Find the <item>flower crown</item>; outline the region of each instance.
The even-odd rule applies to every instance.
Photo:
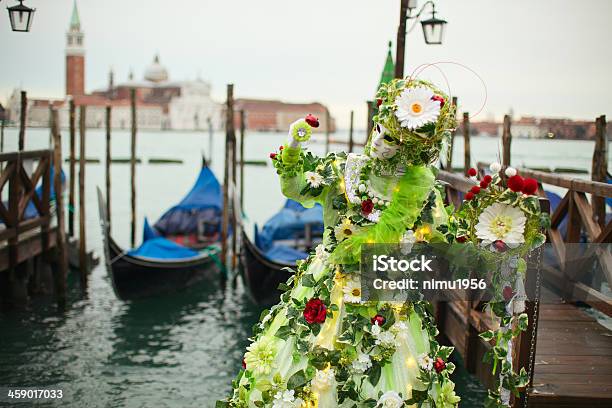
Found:
[[[370,140],[378,136],[382,136],[393,143],[398,144],[401,148],[397,158],[392,161],[400,161],[404,164],[421,165],[429,165],[436,161],[439,156],[443,141],[450,138],[451,132],[456,127],[455,106],[448,102],[449,97],[438,88],[428,81],[412,79],[395,79],[386,84],[382,84],[377,93],[378,112],[373,118],[374,123],[380,126],[374,126]],[[385,131],[385,135],[379,135],[381,128]]]

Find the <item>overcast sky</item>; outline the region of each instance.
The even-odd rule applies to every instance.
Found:
[[[373,97],[387,51],[387,42],[396,38],[400,0],[241,0],[185,0],[177,1],[145,0],[78,0],[86,47],[86,87],[88,91],[106,86],[110,66],[116,71],[116,81],[125,81],[131,68],[138,79],[158,52],[172,79],[192,79],[199,75],[212,83],[214,98],[224,100],[225,84],[234,82],[236,97],[271,98],[297,102],[319,101],[328,105],[341,127],[346,126],[350,110],[354,108],[360,128],[365,116],[365,100]],[[448,20],[445,42],[442,46],[425,45],[420,26],[407,36],[406,55],[406,74],[424,62],[452,61],[470,66],[485,80],[488,90],[488,101],[480,118],[498,117],[512,109],[515,114],[591,119],[600,114],[612,115],[612,23],[612,0],[437,0],[438,17]],[[26,0],[26,5],[37,8],[32,33],[11,33],[6,12],[0,14],[0,97],[4,102],[14,87],[23,86],[30,95],[41,97],[62,97],[64,92],[64,46],[73,0]],[[453,93],[458,95],[462,109],[475,112],[483,100],[482,86],[473,74],[456,66],[444,65]],[[439,83],[442,77],[434,70],[429,70],[422,75]],[[11,5],[15,0],[4,0],[0,7]]]

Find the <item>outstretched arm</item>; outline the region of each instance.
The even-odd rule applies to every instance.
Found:
[[[314,157],[311,153],[303,151],[301,144],[310,139],[312,132],[312,125],[318,126],[318,121],[309,114],[306,119],[298,120],[291,125],[289,133],[289,140],[273,158],[275,168],[280,176],[282,193],[287,197],[299,202],[306,207],[310,207],[319,202],[325,197],[325,193],[335,180],[335,172],[333,168],[333,159],[329,155],[325,158]]]

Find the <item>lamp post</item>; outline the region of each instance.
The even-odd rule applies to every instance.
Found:
[[[31,26],[35,10],[22,4],[24,0],[18,0],[20,4],[12,7],[7,7],[8,12],[11,25],[13,31],[18,32],[28,32]]]
[[[434,1],[430,0],[423,4],[419,11],[413,14],[417,7],[417,0],[401,0],[400,15],[400,20],[398,29],[397,40],[395,74],[395,78],[402,78],[404,75],[405,38],[407,33],[406,24],[407,20],[416,20],[408,32],[415,28],[417,22],[421,22],[424,38],[426,44],[442,44],[445,25],[448,23],[444,20],[436,18],[436,11]],[[427,6],[431,6],[431,17],[425,21],[420,19]]]

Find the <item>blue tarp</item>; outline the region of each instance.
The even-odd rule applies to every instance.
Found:
[[[307,253],[293,248],[289,246],[280,244],[273,242],[278,240],[293,239],[297,236],[303,236],[306,224],[311,224],[312,231],[313,235],[321,235],[324,229],[323,220],[323,211],[321,205],[317,204],[313,208],[307,209],[297,202],[289,199],[281,210],[266,222],[260,234],[257,227],[255,225],[255,244],[263,253],[268,259],[279,262],[288,263],[295,263],[297,260],[304,259],[309,255]]]
[[[300,251],[285,245],[281,245],[275,244],[267,251],[264,254],[268,259],[279,262],[286,263],[295,263],[297,260],[304,259],[309,255],[306,252]]]
[[[272,246],[274,241],[279,240],[292,239],[298,236],[303,236],[304,231],[306,224],[311,224],[311,230],[313,235],[320,235],[324,232],[323,215],[323,210],[320,204],[317,204],[313,207],[309,209],[304,208],[301,204],[289,199],[281,210],[266,222],[261,232],[256,237],[256,245],[265,252],[269,250]]]
[[[147,217],[146,216],[144,220],[143,235],[143,242],[145,242],[150,239],[160,237],[160,234],[153,228],[150,225]]]
[[[196,182],[190,192],[185,196],[181,202],[170,209],[155,223],[154,228],[161,236],[194,234],[198,232],[198,224],[204,224],[213,231],[205,231],[205,234],[214,234],[220,227],[220,217],[223,205],[222,201],[221,186],[212,172],[208,167],[203,167]]]
[[[192,258],[198,256],[198,252],[182,246],[162,237],[155,237],[147,239],[139,248],[128,251],[128,255],[142,257],[157,259],[181,259]]]

